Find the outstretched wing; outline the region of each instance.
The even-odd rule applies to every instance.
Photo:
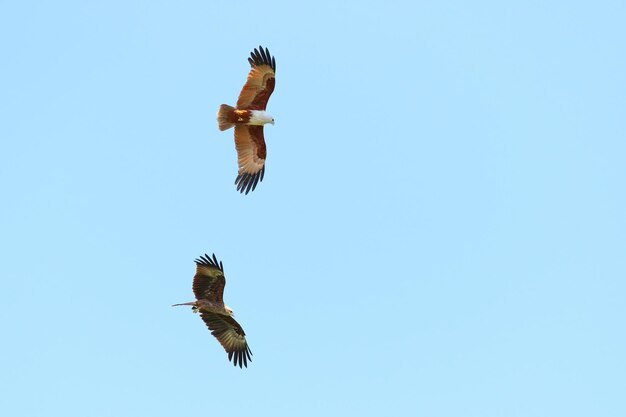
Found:
[[[266,148],[263,132],[263,126],[251,125],[235,125],[235,143],[238,156],[238,164],[239,168],[238,175],[235,181],[238,191],[246,194],[250,191],[254,190],[259,181],[263,180],[265,168]]]
[[[225,285],[225,278],[222,263],[217,260],[214,253],[212,258],[206,254],[195,260],[196,266],[196,273],[193,280],[193,284],[192,288],[196,299],[200,300],[202,299],[214,302],[223,303],[223,293]]]
[[[245,333],[242,328],[236,320],[229,316],[219,314],[200,310],[200,314],[202,319],[211,331],[211,333],[219,342],[228,354],[229,361],[233,361],[234,366],[238,365],[242,369],[242,364],[247,367],[247,362],[251,360],[251,351],[245,338]]]
[[[244,109],[265,110],[270,96],[274,90],[275,84],[275,75],[276,65],[274,57],[271,56],[268,49],[260,46],[258,50],[255,48],[248,60],[252,68],[249,72],[247,80],[240,93],[236,106],[239,109]]]

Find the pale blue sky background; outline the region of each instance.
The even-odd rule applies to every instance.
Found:
[[[2,282],[0,366],[1,416],[340,416],[625,416],[626,170],[626,6],[624,2],[368,1],[52,2],[0,2],[0,187],[0,259]],[[219,103],[234,103],[249,69],[247,54],[259,44],[269,47],[277,62],[277,86],[268,106],[277,124],[266,128],[268,158],[265,179],[248,197],[235,191],[236,161],[232,132],[218,132],[214,116]],[[246,330],[254,356],[249,369],[234,369],[197,315],[169,305],[190,300],[195,256],[215,252],[227,270],[226,300]]]

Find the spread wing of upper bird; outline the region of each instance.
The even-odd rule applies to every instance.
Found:
[[[276,64],[275,59],[266,48],[255,48],[248,60],[251,66],[247,79],[240,93],[235,107],[224,104],[220,106],[217,114],[218,126],[221,131],[234,127],[235,144],[238,155],[238,175],[235,181],[238,191],[246,194],[255,189],[258,183],[263,180],[265,170],[266,150],[263,125],[269,123],[274,124],[274,118],[266,112],[267,103],[275,87],[275,78]]]
[[[235,366],[247,366],[248,361],[251,361],[251,351],[247,343],[244,330],[238,322],[232,317],[233,311],[223,303],[223,293],[225,285],[225,277],[222,262],[218,262],[214,253],[211,259],[207,254],[195,260],[196,272],[193,280],[192,289],[197,301],[188,302],[174,305],[191,305],[194,312],[199,312],[201,317],[213,335],[219,342],[228,354],[228,359],[232,361]]]

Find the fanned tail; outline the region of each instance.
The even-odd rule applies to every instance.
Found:
[[[218,126],[221,131],[227,130],[235,125],[232,121],[231,123],[233,111],[236,109],[233,107],[225,104],[221,104],[219,108],[217,115]]]

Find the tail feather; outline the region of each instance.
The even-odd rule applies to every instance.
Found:
[[[195,306],[195,301],[190,301],[192,302],[181,303],[172,305],[172,307],[175,306]]]
[[[222,104],[219,108],[217,115],[218,126],[221,131],[227,130],[235,125],[235,123],[231,122],[231,116],[235,108],[226,104]]]

